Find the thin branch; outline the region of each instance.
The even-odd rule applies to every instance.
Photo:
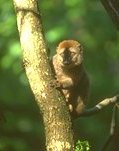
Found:
[[[90,116],[95,114],[99,112],[106,107],[112,104],[118,103],[117,104],[119,103],[119,95],[117,95],[111,98],[107,98],[103,100],[95,106],[89,109],[87,109],[80,115],[81,117],[84,116]]]
[[[117,27],[119,30],[119,1],[117,0],[101,0],[102,3],[110,16]]]
[[[115,134],[115,132],[117,124],[117,108],[119,108],[115,105],[113,108],[112,118],[110,128],[110,132],[108,137],[101,150],[102,151],[106,151],[106,150],[111,142]]]
[[[106,107],[110,105],[114,104],[113,110],[111,123],[110,126],[110,132],[108,137],[101,150],[101,151],[105,151],[108,147],[112,140],[115,134],[115,130],[117,125],[117,111],[119,103],[119,95],[117,95],[111,98],[107,98],[103,100],[95,106],[93,108],[87,109],[79,116],[84,117],[86,117],[94,115],[102,110]]]

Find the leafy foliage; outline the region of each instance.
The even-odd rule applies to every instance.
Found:
[[[88,141],[83,141],[82,143],[79,139],[78,142],[77,141],[75,151],[90,151],[90,147]]]
[[[99,100],[106,97],[110,97],[118,93],[119,85],[119,34],[114,26],[111,21],[100,1],[96,0],[88,1],[90,0],[75,0],[71,1],[67,0],[49,0],[51,1],[44,0],[40,0],[40,5],[42,16],[43,23],[45,34],[48,44],[48,46],[51,50],[51,56],[55,53],[55,49],[57,45],[61,40],[68,39],[75,39],[79,41],[83,44],[84,48],[85,64],[90,77],[91,83],[91,90],[90,99],[88,107],[95,105]],[[0,151],[35,151],[44,150],[44,132],[42,123],[42,119],[40,115],[36,104],[28,83],[22,63],[22,53],[19,42],[19,37],[17,29],[16,21],[16,17],[14,11],[12,1],[7,1],[7,4],[4,0],[0,0],[0,5],[0,77],[0,108],[4,113],[7,122],[0,123]],[[111,107],[105,111],[93,117],[82,119],[75,121],[74,125],[78,139],[84,140],[88,140],[93,150],[97,150],[105,140],[108,134],[109,130],[109,126],[111,118]],[[118,146],[119,133],[117,133],[116,139],[112,145],[112,150],[117,150]]]

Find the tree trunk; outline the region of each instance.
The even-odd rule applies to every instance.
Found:
[[[50,68],[46,50],[46,47],[44,39],[42,27],[40,14],[38,9],[37,0],[13,0],[17,16],[17,21],[20,38],[21,45],[23,52],[23,59],[26,72],[30,85],[38,105],[41,112],[43,116],[44,125],[45,127],[46,141],[46,145],[47,151],[72,151],[74,150],[72,129],[71,126],[71,121],[70,117],[64,98],[63,98],[58,90],[49,87],[49,83],[53,80],[51,69]]]

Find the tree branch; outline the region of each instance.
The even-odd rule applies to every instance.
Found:
[[[95,106],[89,109],[87,109],[79,116],[90,116],[95,114],[99,112],[103,109],[109,105],[114,104],[118,104],[119,102],[119,95],[115,96],[111,98],[107,98],[101,101]]]
[[[101,0],[101,1],[108,13],[111,17],[113,21],[119,30],[119,1],[117,0]]]
[[[115,132],[117,125],[117,108],[118,108],[116,104],[113,108],[112,118],[111,121],[110,128],[110,132],[108,137],[101,150],[102,151],[106,151],[106,149],[107,149],[115,134]]]

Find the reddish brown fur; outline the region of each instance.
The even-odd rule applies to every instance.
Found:
[[[58,49],[65,48],[75,47],[80,46],[80,43],[76,42],[78,41],[70,40],[65,40],[63,41],[59,44]]]
[[[53,58],[52,62],[55,72],[57,80],[60,83],[62,91],[63,92],[66,99],[66,101],[69,107],[69,109],[72,115],[73,116],[77,117],[78,116],[83,112],[87,103],[87,101],[89,90],[89,80],[86,72],[85,71],[83,64],[83,56],[80,43],[76,42],[78,41],[70,40],[65,40],[60,43],[57,49],[57,54],[53,56]],[[67,57],[63,54],[66,49],[67,47],[69,52],[73,49],[75,50],[75,54],[71,56],[71,65],[67,66],[68,65],[63,64],[63,57]],[[63,50],[62,54],[58,54],[61,49]]]

